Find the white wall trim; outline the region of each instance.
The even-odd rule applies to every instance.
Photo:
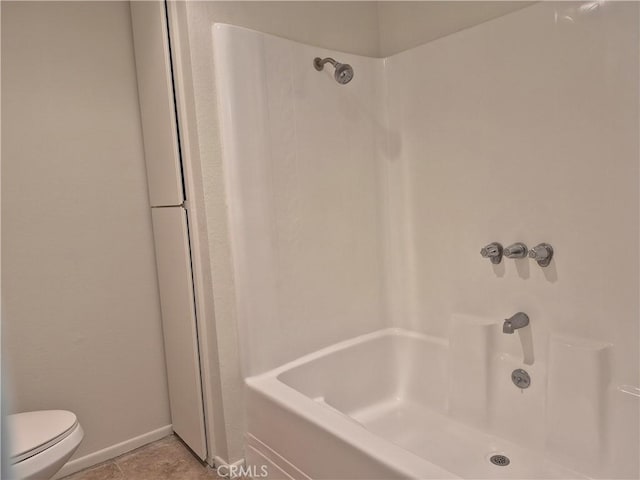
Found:
[[[114,458],[135,449],[165,437],[173,433],[172,425],[167,425],[157,429],[89,454],[71,461],[64,465],[60,471],[54,476],[52,480],[56,480],[79,471],[85,469]]]

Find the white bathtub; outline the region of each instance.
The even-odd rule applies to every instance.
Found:
[[[327,478],[344,479],[367,478],[587,478],[548,460],[543,453],[485,432],[491,431],[460,420],[450,413],[449,347],[446,341],[398,329],[386,329],[331,346],[261,375],[248,378],[248,414],[247,459],[249,465],[268,465],[271,478]],[[506,466],[494,466],[488,459],[495,454],[506,454],[511,462]],[[450,380],[457,385],[464,384],[464,377]]]

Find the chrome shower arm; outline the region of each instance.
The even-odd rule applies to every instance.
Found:
[[[316,70],[321,71],[323,70],[325,64],[328,63],[332,64],[335,67],[337,63],[336,60],[330,57],[327,57],[323,59],[319,58],[321,57],[316,57],[314,60],[314,66]]]

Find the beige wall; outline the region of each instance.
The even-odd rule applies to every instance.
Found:
[[[379,12],[379,56],[386,57],[444,36],[484,22],[530,5],[536,2],[519,1],[382,1],[378,3]]]
[[[378,20],[378,2],[364,1],[249,1],[245,2],[229,1],[206,1],[204,2],[193,2],[187,6],[190,12],[189,21],[192,32],[206,32],[208,40],[212,22],[227,23],[248,28],[321,47],[368,56],[378,56],[379,49]],[[210,42],[206,42],[210,49]]]
[[[2,1],[2,202],[3,364],[11,378],[2,386],[12,399],[12,411],[43,409],[68,409],[77,413],[86,435],[75,457],[86,455],[170,424],[157,286],[139,114],[129,8],[126,2],[15,3]]]

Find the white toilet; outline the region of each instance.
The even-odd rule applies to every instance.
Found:
[[[76,415],[71,412],[62,410],[48,410],[14,414],[7,417],[12,478],[18,480],[48,480],[63,466],[75,451],[83,439],[84,433],[77,419]]]

